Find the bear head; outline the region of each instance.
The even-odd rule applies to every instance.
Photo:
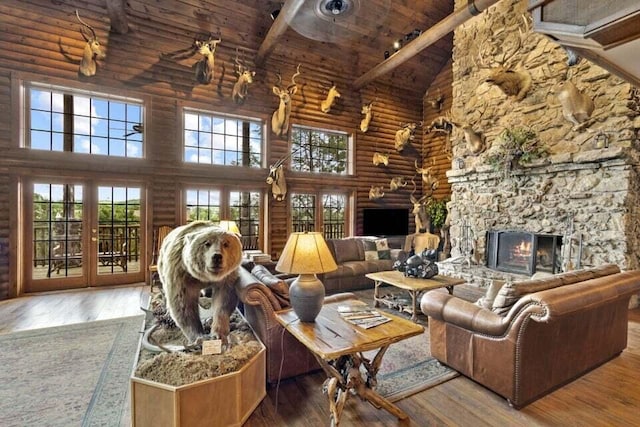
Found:
[[[214,226],[210,226],[185,235],[182,253],[182,260],[189,274],[201,282],[215,282],[220,281],[240,266],[242,259],[242,245],[238,236],[234,233],[223,230]]]

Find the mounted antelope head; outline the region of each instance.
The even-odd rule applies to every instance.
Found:
[[[255,71],[251,71],[247,68],[245,68],[244,64],[239,61],[238,55],[238,51],[236,49],[236,55],[235,62],[236,66],[237,80],[233,87],[232,92],[232,100],[237,104],[243,104],[247,95],[249,85],[253,82],[253,78],[255,75]]]
[[[320,108],[323,113],[328,113],[331,109],[335,102],[335,98],[341,97],[341,95],[337,89],[335,84],[332,83],[332,87],[330,88],[326,98],[320,103]]]
[[[211,37],[206,41],[195,40],[195,46],[199,53],[203,58],[196,64],[195,71],[196,78],[199,83],[208,84],[212,81],[214,73],[214,56],[217,45],[221,42],[221,37],[215,40]]]
[[[297,91],[297,84],[294,79],[300,74],[300,64],[298,64],[296,72],[291,79],[291,84],[284,90],[280,88],[281,81],[281,77],[278,73],[278,83],[273,88],[273,93],[279,97],[279,105],[277,110],[273,112],[271,124],[273,133],[280,136],[288,132],[291,109],[291,101],[292,97]]]
[[[365,115],[360,124],[360,130],[365,134],[368,130],[369,126],[372,119],[372,111],[373,101],[368,104],[364,104],[361,109],[361,113]]]
[[[94,29],[80,18],[78,11],[76,8],[76,17],[81,24],[80,31],[86,42],[83,52],[79,67],[79,72],[85,76],[91,76],[95,75],[97,68],[97,64],[96,59],[104,59],[106,56],[103,51]],[[90,36],[86,31],[88,30],[90,31]]]
[[[285,161],[289,159],[293,153],[293,152],[280,159],[274,164],[269,166],[269,174],[266,180],[267,184],[271,185],[272,194],[274,199],[277,201],[282,201],[285,199],[287,191],[287,186],[283,166]]]
[[[397,191],[399,188],[406,187],[408,184],[405,178],[406,177],[399,176],[391,178],[390,183],[390,191]]]
[[[395,138],[395,148],[398,152],[402,152],[408,143],[414,139],[414,134],[417,127],[422,126],[422,122],[419,124],[413,122],[411,123],[401,124],[402,128],[396,131]]]
[[[373,157],[373,164],[376,166],[383,164],[388,167],[389,161],[389,155],[387,154],[383,154],[379,152],[374,152]]]
[[[413,205],[412,212],[413,213],[416,226],[416,232],[421,232],[430,231],[430,219],[427,208],[431,201],[432,192],[424,195],[418,199],[415,198],[414,194],[417,188],[414,180],[412,178],[413,187],[414,187],[410,195],[410,201]]]
[[[437,178],[431,174],[434,166],[426,168],[422,168],[418,167],[417,160],[414,161],[416,173],[420,174],[423,182],[423,186],[426,190],[430,197],[438,187],[439,183]]]
[[[588,96],[582,92],[568,79],[558,87],[555,93],[561,105],[564,118],[575,125],[573,130],[577,130],[582,126],[586,125],[594,110],[595,106],[593,100]]]
[[[376,200],[384,197],[384,186],[371,186],[370,190],[369,191],[369,199],[372,200]]]
[[[514,39],[494,40],[492,36],[483,41],[478,50],[478,61],[474,61],[479,69],[489,69],[489,74],[484,81],[485,82],[497,85],[505,95],[513,97],[516,101],[520,101],[524,99],[532,84],[532,79],[530,74],[524,69],[517,70],[514,68],[521,68],[521,63],[516,64],[514,59],[528,37],[531,33],[529,22],[529,18],[523,15],[524,27],[518,29],[518,37]],[[489,47],[485,47],[488,41]],[[502,51],[496,52],[497,48]],[[487,59],[491,57],[493,61]]]

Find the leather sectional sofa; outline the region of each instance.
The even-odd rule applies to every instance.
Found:
[[[617,266],[609,265],[603,267],[560,274],[543,279],[505,284],[499,291],[491,308],[484,308],[444,292],[432,291],[423,295],[420,308],[429,318],[431,354],[440,361],[506,398],[513,407],[520,408],[556,389],[620,354],[627,345],[628,307],[631,296],[640,292],[640,271],[620,272]]]

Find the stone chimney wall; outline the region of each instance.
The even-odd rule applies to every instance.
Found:
[[[482,265],[485,261],[485,238],[487,230],[504,229],[563,235],[566,243],[571,242],[571,251],[563,250],[565,268],[590,267],[611,262],[625,269],[640,269],[640,170],[639,166],[640,92],[628,83],[584,59],[570,67],[567,63],[567,51],[549,38],[532,32],[528,23],[527,1],[503,0],[458,28],[454,34],[452,120],[458,124],[451,135],[453,154],[452,168],[447,174],[452,187],[452,195],[450,205],[452,256],[467,255],[466,243],[473,247],[472,259]],[[501,143],[498,137],[504,129],[517,127],[532,129],[549,153],[529,164],[517,165],[509,171],[496,170],[486,161]],[[485,81],[492,71],[488,68],[502,62],[511,70],[529,73],[531,80],[530,89],[521,100],[504,94],[500,88]],[[559,96],[566,80],[594,102],[593,114],[587,122],[576,125],[565,118]],[[464,138],[463,124],[483,136],[486,149],[477,154]],[[464,241],[463,225],[469,225],[472,237],[471,242]],[[456,0],[456,8],[466,7],[466,1]]]

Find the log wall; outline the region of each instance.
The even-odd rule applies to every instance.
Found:
[[[289,191],[343,191],[351,194],[355,202],[355,234],[362,232],[362,208],[412,206],[408,201],[411,185],[394,193],[387,191],[383,200],[369,201],[368,194],[371,185],[384,185],[387,190],[392,176],[414,176],[414,160],[422,158],[423,135],[419,130],[413,143],[400,154],[394,150],[394,136],[401,123],[423,121],[422,93],[382,84],[373,84],[358,92],[351,87],[354,76],[347,73],[348,61],[293,45],[290,55],[273,55],[258,69],[244,106],[232,103],[231,93],[235,78],[233,63],[237,48],[242,48],[249,63],[257,51],[246,47],[254,37],[244,27],[217,47],[214,80],[210,85],[197,85],[192,68],[199,56],[181,58],[181,51],[193,44],[193,32],[179,29],[188,17],[175,14],[167,14],[168,24],[162,27],[146,20],[138,2],[130,4],[130,31],[123,35],[109,32],[107,15],[102,0],[89,0],[68,5],[58,2],[6,0],[0,3],[0,117],[0,245],[0,300],[20,293],[17,260],[10,257],[18,241],[16,223],[19,213],[16,205],[19,180],[34,174],[57,176],[110,178],[141,183],[147,188],[148,240],[153,226],[180,222],[181,190],[186,186],[226,185],[234,187],[262,188],[266,196],[271,191],[264,181],[269,170],[235,171],[227,168],[182,163],[181,111],[185,106],[213,112],[259,118],[270,128],[271,115],[279,102],[271,90],[279,72],[286,83],[300,63],[302,73],[297,79],[300,87],[293,100],[291,123],[350,132],[353,136],[355,151],[355,174],[347,178],[286,173]],[[16,89],[22,81],[43,82],[105,94],[123,95],[143,99],[146,107],[145,138],[145,159],[110,158],[70,153],[33,152],[19,147],[19,101]],[[85,21],[93,25],[107,52],[107,58],[99,63],[97,74],[90,78],[78,75],[78,63],[84,43],[80,36],[74,13],[76,6]],[[288,235],[289,201],[277,202],[265,196],[269,222],[265,249],[274,256],[279,255]],[[271,163],[288,153],[288,141],[267,131],[265,135],[266,164]],[[342,96],[329,114],[320,112],[319,103],[325,96],[332,82],[337,84]],[[361,105],[375,99],[373,120],[367,134],[359,131]],[[375,151],[390,153],[390,166],[374,166],[371,159]],[[450,72],[436,79],[443,88]],[[151,7],[163,7],[158,1]],[[228,12],[242,14],[243,9]]]

